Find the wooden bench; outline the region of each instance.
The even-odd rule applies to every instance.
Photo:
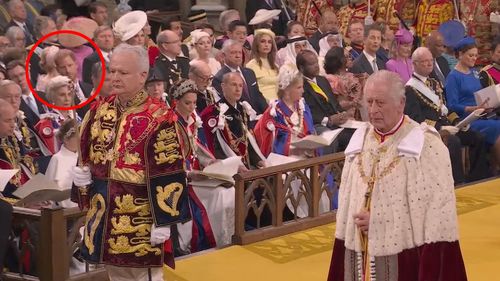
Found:
[[[253,171],[242,174],[235,175],[236,182],[235,187],[236,198],[235,207],[235,232],[232,240],[234,244],[244,245],[325,224],[335,222],[335,209],[320,215],[319,210],[319,203],[322,192],[326,192],[331,204],[340,183],[340,178],[344,162],[343,152],[267,168]],[[302,194],[307,202],[308,208],[308,216],[304,218],[298,218],[296,212],[298,203],[293,198],[291,183],[294,179],[300,179],[301,183],[299,194]],[[256,214],[258,223],[262,215],[264,208],[268,208],[272,217],[270,226],[258,226],[254,229],[246,231],[245,226],[250,210]],[[285,222],[283,216],[287,200],[291,200],[293,207],[291,211],[295,217],[291,220]],[[254,195],[256,190],[260,190],[262,197],[259,204]],[[335,185],[332,190],[330,178],[330,174],[335,180]]]
[[[108,280],[107,275],[103,267],[90,266],[86,263],[85,272],[70,276],[70,263],[73,253],[80,245],[81,238],[79,230],[83,224],[86,212],[81,211],[77,208],[63,209],[61,208],[36,210],[14,207],[14,215],[13,228],[23,228],[29,225],[38,230],[38,235],[37,239],[31,239],[27,241],[21,246],[19,260],[22,260],[29,252],[36,257],[37,277],[24,274],[8,272],[4,273],[5,280],[28,280],[57,281],[70,280],[72,281],[83,280],[93,281]],[[21,266],[19,271],[23,272],[25,270]]]

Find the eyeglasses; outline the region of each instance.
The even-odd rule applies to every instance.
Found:
[[[213,80],[215,78],[212,76],[206,77],[201,75],[197,73],[193,73],[198,77],[204,82],[209,82]]]

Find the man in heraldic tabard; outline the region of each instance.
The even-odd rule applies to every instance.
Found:
[[[141,46],[132,46],[124,43],[115,48],[110,61],[110,74],[115,95],[94,102],[92,107],[83,120],[81,135],[81,162],[83,166],[74,167],[74,188],[72,198],[79,206],[88,208],[81,251],[83,257],[88,263],[105,264],[110,280],[163,280],[163,263],[172,266],[173,260],[170,239],[170,226],[191,220],[188,203],[188,192],[186,184],[186,176],[176,120],[174,112],[166,108],[166,104],[150,97],[143,88],[148,75],[148,54]]]
[[[397,74],[381,69],[367,79],[364,90],[364,96],[369,114],[370,123],[356,130],[345,151],[345,163],[342,174],[339,195],[339,206],[337,214],[335,239],[328,281],[400,281],[436,280],[447,281],[465,281],[467,278],[458,240],[456,205],[451,167],[448,151],[436,130],[425,123],[419,124],[403,114],[405,105],[405,91],[403,83]]]

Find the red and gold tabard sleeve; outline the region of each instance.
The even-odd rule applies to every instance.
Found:
[[[491,42],[492,42],[494,35],[492,28],[493,28],[493,24],[489,20],[490,13],[495,11],[500,7],[500,3],[496,0],[460,0],[460,6],[461,18],[466,24],[468,35],[475,38],[478,48],[478,59],[475,64],[482,65],[487,65],[490,61]]]
[[[311,0],[305,0],[301,1],[297,1],[297,20],[304,26],[307,37],[311,35],[318,29],[318,20],[320,17],[320,13],[317,8],[321,11],[328,9],[333,9],[333,0],[315,0],[316,7]]]
[[[339,23],[339,30],[342,35],[346,38],[349,25],[352,21],[357,20],[363,22],[365,18],[368,14],[368,7],[367,3],[360,3],[362,4],[350,5],[346,5],[339,9],[337,16]]]
[[[432,30],[437,30],[440,24],[446,21],[450,20],[454,18],[454,8],[452,0],[438,0],[434,1],[430,0],[422,0],[419,4],[417,10],[416,30],[418,38],[425,38]]]
[[[390,26],[391,29],[396,30],[398,29],[400,24],[399,20],[394,14],[394,12],[398,11],[396,9],[397,0],[378,0],[377,2],[375,14],[374,18],[378,21],[382,21],[386,23]],[[410,2],[412,1],[407,1]]]

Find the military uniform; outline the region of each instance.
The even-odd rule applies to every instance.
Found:
[[[443,92],[443,87],[439,81],[428,77],[425,82],[418,77],[413,75],[406,86],[406,100],[405,113],[414,120],[419,123],[424,122],[438,130],[443,126],[451,126],[459,122],[458,115],[452,112],[448,112],[445,103]],[[482,179],[488,176],[488,164],[486,160],[486,147],[483,135],[471,130],[466,131],[460,131],[455,135],[451,135],[447,136],[446,142],[450,155],[452,166],[452,170],[455,183],[460,183],[466,181],[473,181]],[[462,145],[470,147],[470,172],[467,178],[465,177],[462,165]],[[433,95],[425,92],[425,87],[437,96],[437,100],[427,97]]]
[[[479,74],[480,78],[480,81],[483,87],[486,87],[499,84],[500,82],[500,65],[496,63],[493,63],[483,68]]]
[[[491,62],[490,57],[491,42],[494,36],[493,29],[493,23],[491,23],[489,19],[490,13],[496,11],[500,6],[497,1],[487,0],[461,0],[460,5],[461,19],[466,24],[468,35],[473,37],[476,39],[478,50],[478,58],[476,62],[477,65],[486,65]]]
[[[159,101],[148,96],[145,91],[141,91],[123,107],[115,96],[95,102],[82,123],[81,140],[82,163],[90,168],[93,181],[89,189],[73,188],[72,200],[89,208],[84,228],[84,234],[81,252],[84,259],[91,263],[103,263],[111,266],[141,268],[161,267],[166,260],[172,261],[171,251],[164,252],[164,245],[153,246],[150,242],[151,230],[153,223],[157,228],[191,220],[188,203],[188,194],[184,164],[184,159],[178,137],[178,127],[175,114]]]
[[[177,56],[173,62],[168,58],[162,54],[161,54],[155,59],[154,68],[161,73],[162,77],[166,84],[165,90],[168,94],[172,86],[182,78],[187,79],[189,71],[189,59],[181,56]]]

